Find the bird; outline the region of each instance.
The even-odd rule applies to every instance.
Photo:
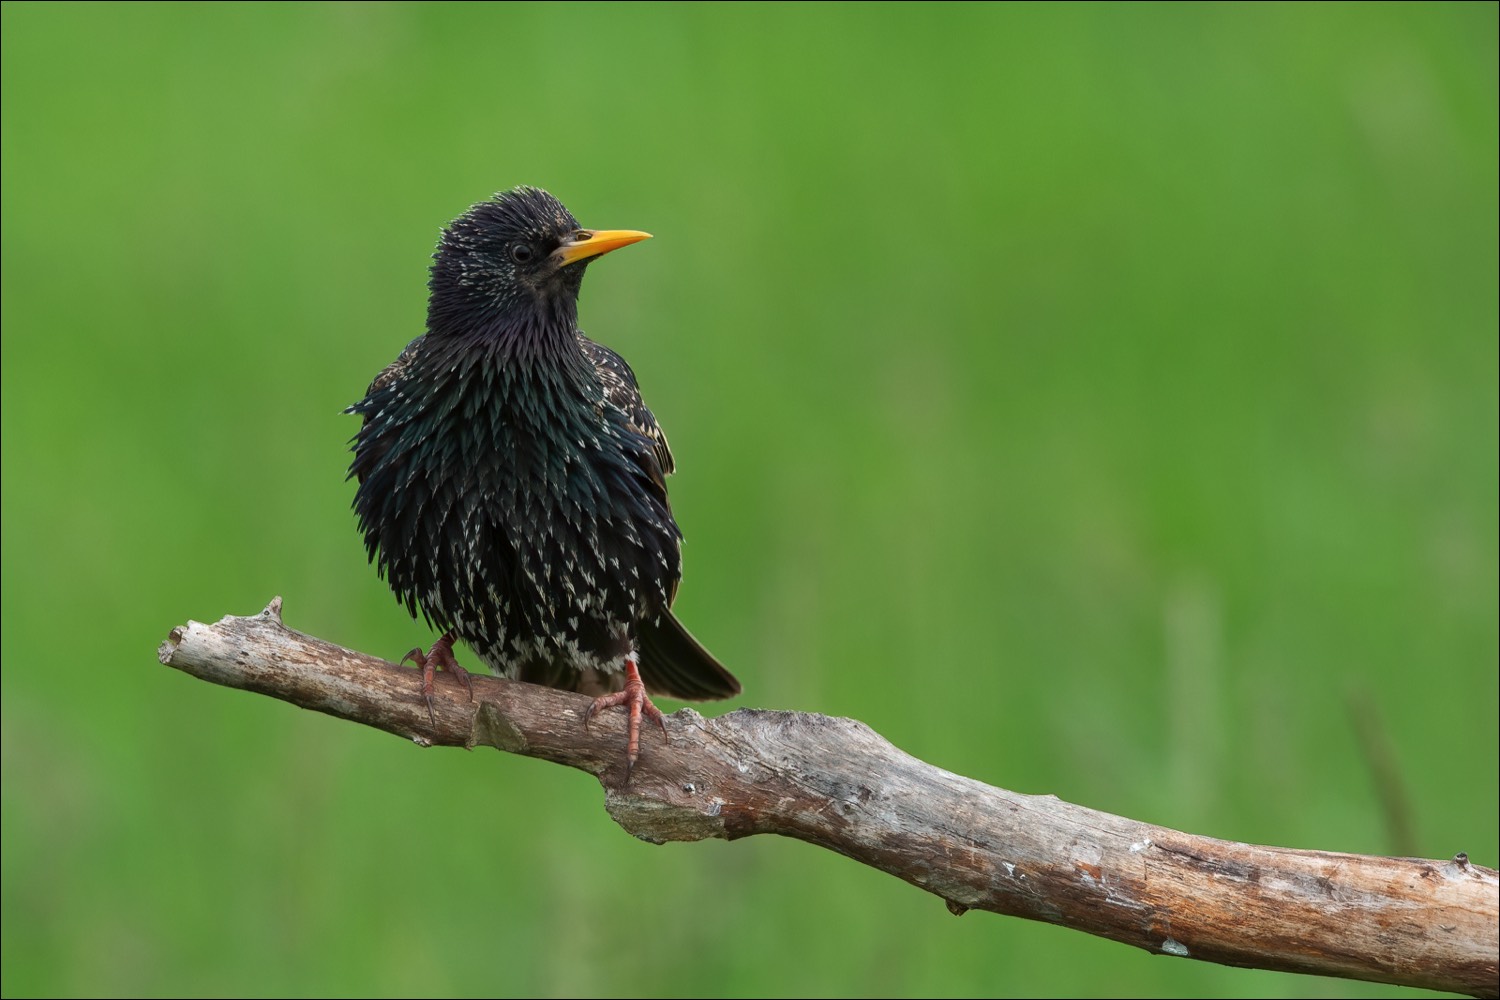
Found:
[[[363,418],[351,444],[349,478],[357,480],[353,507],[370,561],[414,619],[420,614],[441,636],[425,653],[419,646],[405,656],[422,669],[424,697],[431,715],[435,670],[449,670],[474,693],[468,672],[457,664],[452,645],[461,639],[492,671],[503,677],[596,696],[582,721],[618,706],[628,710],[627,767],[637,763],[642,717],[667,730],[650,694],[702,701],[739,695],[740,683],[671,612],[682,575],[681,534],[668,500],[666,477],[675,471],[674,456],[658,420],[643,401],[635,374],[620,354],[586,336],[578,327],[578,299],[586,267],[605,253],[651,238],[645,231],[584,229],[558,199],[538,187],[520,186],[474,205],[444,228],[432,258],[425,332],[411,341],[346,412]]]

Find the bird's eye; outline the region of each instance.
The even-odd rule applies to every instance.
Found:
[[[524,264],[530,261],[534,255],[534,250],[530,245],[522,243],[512,247],[510,253],[513,260],[519,264]]]

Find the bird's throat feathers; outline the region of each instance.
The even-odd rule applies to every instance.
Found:
[[[477,294],[474,286],[463,286],[461,295],[453,293],[459,290],[441,287],[435,267],[428,311],[427,332],[435,338],[452,338],[498,346],[533,350],[551,344],[564,348],[577,338],[577,294],[556,296],[534,295],[512,289],[497,288],[492,295]]]
[[[508,427],[539,433],[568,429],[569,434],[585,428],[596,434],[604,388],[579,347],[576,332],[558,338],[553,330],[500,326],[478,329],[462,335],[429,335],[419,365],[428,373],[425,377],[432,393],[428,404],[440,412],[450,413],[465,423],[483,413],[498,422],[492,430]]]

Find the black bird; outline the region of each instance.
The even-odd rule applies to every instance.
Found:
[[[474,206],[445,229],[433,257],[426,333],[412,341],[348,411],[363,416],[349,474],[360,482],[353,503],[371,560],[407,609],[445,632],[426,654],[413,649],[431,710],[434,668],[442,666],[469,680],[453,659],[452,643],[461,638],[496,674],[597,696],[584,718],[620,704],[630,711],[627,760],[637,760],[641,714],[666,728],[647,692],[691,700],[721,699],[740,693],[738,681],[686,631],[670,611],[681,575],[680,533],[669,505],[665,477],[675,469],[667,439],[640,395],[633,372],[618,354],[584,336],[577,326],[577,301],[586,265],[599,255],[650,237],[645,232],[585,230],[557,199],[538,188],[520,187]]]

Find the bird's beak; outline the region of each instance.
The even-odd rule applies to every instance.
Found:
[[[563,266],[603,254],[640,241],[651,238],[651,234],[639,231],[621,230],[578,230],[573,238],[561,244],[554,256],[559,262],[558,266]]]

